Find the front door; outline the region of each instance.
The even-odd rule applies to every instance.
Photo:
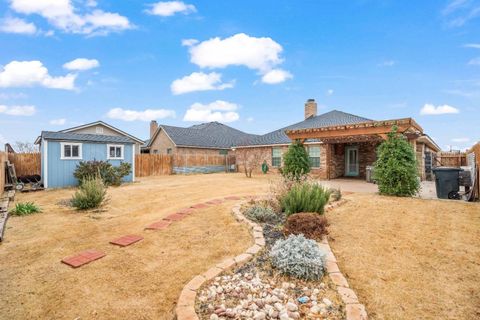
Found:
[[[358,176],[359,174],[359,166],[358,147],[356,146],[347,146],[345,149],[345,176]]]

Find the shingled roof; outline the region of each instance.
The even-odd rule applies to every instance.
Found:
[[[257,137],[246,143],[239,144],[239,146],[248,146],[269,145],[290,144],[291,142],[290,137],[289,139],[284,130],[317,128],[324,127],[360,123],[373,121],[373,120],[351,114],[336,110],[331,111],[317,116],[311,117],[303,121],[297,123]]]
[[[185,128],[186,127],[180,127],[164,125],[158,125],[157,134],[162,128],[165,132],[175,144],[176,146],[185,147],[213,148],[218,149],[229,149],[233,146],[241,144],[247,144],[255,138],[258,137],[257,135],[249,134],[220,123],[218,122],[209,122]],[[149,146],[154,139],[151,139],[147,146]]]
[[[68,141],[92,142],[97,143],[123,143],[127,144],[134,143],[136,142],[134,140],[126,136],[98,135],[100,134],[88,134],[72,133],[62,132],[42,131],[40,138],[42,138],[47,140]]]

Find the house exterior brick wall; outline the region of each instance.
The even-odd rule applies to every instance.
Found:
[[[175,151],[176,147],[171,140],[166,134],[163,130],[161,130],[153,141],[150,148],[150,153],[155,154],[167,154],[167,149],[171,148],[173,153],[177,152]]]

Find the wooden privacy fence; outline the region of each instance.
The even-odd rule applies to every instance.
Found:
[[[197,154],[176,154],[173,156],[174,166],[177,167],[193,167],[216,166],[222,166],[235,164],[235,156],[231,155],[219,155]]]
[[[135,157],[135,176],[140,177],[149,176],[168,175],[172,173],[173,168],[172,157],[171,155],[151,154],[137,154]]]
[[[467,164],[466,153],[464,152],[439,152],[437,155],[437,161],[436,166],[451,167],[455,167],[466,166]]]
[[[8,160],[15,165],[16,176],[35,175],[41,175],[41,157],[40,153],[8,153]]]

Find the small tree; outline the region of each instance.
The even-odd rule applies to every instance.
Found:
[[[415,156],[415,152],[404,136],[397,133],[397,127],[394,126],[388,136],[387,140],[380,145],[377,151],[378,158],[374,165],[374,171],[373,178],[377,181],[379,188],[381,194],[400,196],[413,196],[419,191],[420,185],[418,177],[417,164]]]
[[[302,142],[298,140],[290,145],[288,149],[283,158],[284,165],[283,166],[281,172],[284,177],[290,180],[299,181],[305,178],[310,171],[310,159],[308,154]]]

